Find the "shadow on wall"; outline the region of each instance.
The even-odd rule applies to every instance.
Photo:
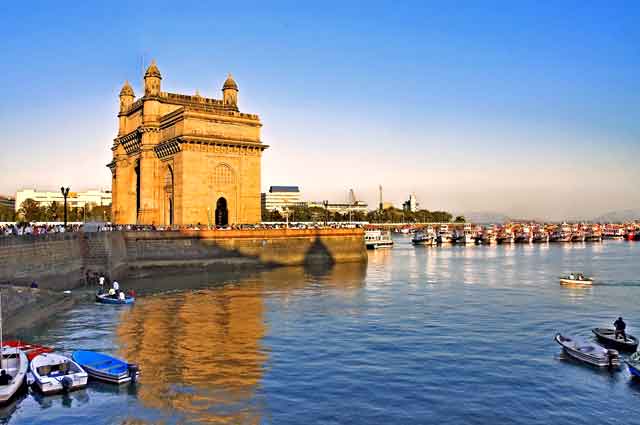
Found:
[[[336,264],[336,260],[335,259],[327,247],[318,236],[316,237],[313,243],[306,251],[304,259],[304,269],[306,273],[314,277],[320,277],[328,275]]]

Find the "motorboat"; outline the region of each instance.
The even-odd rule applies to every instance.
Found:
[[[532,241],[534,243],[546,243],[550,241],[550,237],[548,233],[543,231],[539,231],[539,232],[534,233]]]
[[[72,352],[72,359],[87,371],[90,378],[117,384],[121,384],[130,382],[134,382],[138,379],[139,371],[138,366],[127,362],[118,358],[105,354],[92,351],[80,350]]]
[[[18,348],[4,346],[1,351],[1,357],[0,368],[10,376],[10,382],[6,385],[0,385],[0,404],[4,404],[8,402],[12,399],[19,389],[23,387],[28,369],[29,362],[25,353]]]
[[[585,286],[589,286],[593,284],[593,278],[585,277],[581,274],[576,273],[566,276],[560,277],[560,284],[562,285]]]
[[[626,338],[618,337],[615,336],[615,329],[605,328],[594,328],[592,331],[603,345],[607,347],[614,348],[621,351],[628,351],[633,352],[637,350],[638,344],[638,339],[634,336],[626,333]]]
[[[415,236],[413,237],[411,241],[413,245],[433,245],[435,242],[434,238],[430,235],[426,234],[423,232],[416,232]]]
[[[626,360],[625,361],[628,367],[629,371],[632,376],[633,377],[640,378],[640,352],[635,352]]]
[[[30,372],[33,383],[43,394],[49,394],[61,392],[66,392],[82,388],[87,385],[88,375],[81,366],[67,357],[54,353],[44,353],[37,356],[31,361],[30,368]]]
[[[373,249],[389,247],[389,248],[393,247],[394,243],[392,239],[389,231],[373,230],[365,230],[365,244],[367,249]]]
[[[121,305],[128,304],[133,304],[135,301],[135,297],[128,295],[126,295],[124,299],[120,299],[119,297],[115,297],[111,296],[107,293],[96,293],[96,301],[103,304]]]
[[[597,367],[618,367],[620,364],[620,359],[618,351],[613,349],[607,349],[595,343],[582,341],[561,335],[560,333],[557,333],[554,340],[563,347],[565,353],[574,358]]]
[[[7,341],[4,341],[3,344],[6,347],[14,347],[19,349],[24,352],[28,360],[31,361],[35,357],[40,354],[54,352],[53,348],[37,344],[28,343],[20,340],[11,340]]]

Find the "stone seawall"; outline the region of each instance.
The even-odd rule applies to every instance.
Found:
[[[254,268],[293,265],[330,264],[346,262],[366,262],[367,256],[361,229],[268,229],[248,231],[220,230],[152,232],[69,233],[0,239],[0,283],[26,285],[35,280],[43,287],[62,289],[76,288],[85,284],[87,274],[104,272],[113,277],[122,278],[136,270],[163,267],[249,267]]]

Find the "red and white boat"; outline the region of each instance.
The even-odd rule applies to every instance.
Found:
[[[3,346],[16,348],[24,352],[30,362],[34,357],[40,354],[53,352],[53,348],[37,344],[32,344],[22,341],[16,340],[3,341]]]

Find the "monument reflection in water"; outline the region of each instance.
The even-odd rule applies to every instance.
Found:
[[[269,351],[262,342],[268,331],[265,315],[270,296],[278,298],[278,303],[285,303],[288,296],[298,291],[326,290],[333,287],[343,297],[363,286],[366,272],[366,264],[341,264],[333,267],[275,269],[246,278],[241,278],[219,287],[209,287],[142,297],[136,305],[122,314],[116,333],[122,357],[139,364],[142,371],[137,396],[145,407],[164,411],[168,416],[177,417],[189,423],[260,423],[263,410],[261,403],[260,384],[269,362]],[[180,276],[170,278],[178,282],[182,280]]]

